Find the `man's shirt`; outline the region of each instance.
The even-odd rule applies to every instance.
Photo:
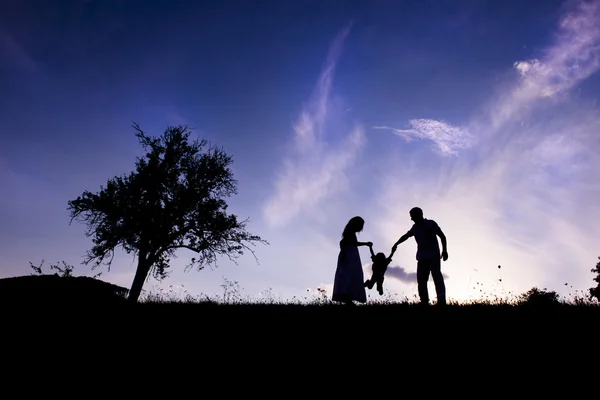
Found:
[[[413,224],[412,228],[406,233],[410,237],[414,237],[417,244],[417,248],[416,259],[418,260],[436,258],[440,258],[440,250],[437,235],[441,231],[437,223],[433,220],[428,219],[424,219],[420,224]]]

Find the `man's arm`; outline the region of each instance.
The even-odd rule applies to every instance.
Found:
[[[398,245],[402,243],[411,237],[412,237],[412,231],[413,230],[409,231],[398,239],[392,248],[392,252],[395,252]]]
[[[438,237],[439,235],[442,245],[442,253],[441,257],[445,262],[448,258],[447,247],[447,240],[445,235],[439,226],[437,226],[436,233]]]

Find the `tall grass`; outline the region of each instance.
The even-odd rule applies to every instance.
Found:
[[[166,288],[156,286],[143,292],[139,302],[145,304],[210,304],[233,305],[288,305],[321,306],[334,304],[325,290],[319,289],[302,297],[294,297],[285,299],[275,295],[270,287],[255,297],[244,293],[238,282],[224,278],[221,285],[222,295],[209,295],[205,294],[193,295],[188,292],[184,285],[176,286],[171,285]],[[599,302],[589,297],[583,290],[573,289],[566,295],[560,295],[555,291],[534,287],[528,291],[520,294],[509,292],[499,295],[486,293],[484,288],[479,289],[480,297],[476,299],[459,301],[448,298],[448,305],[455,306],[520,306],[524,305],[547,306],[600,306]],[[411,297],[388,292],[381,296],[368,294],[368,301],[366,305],[376,306],[397,305],[419,305],[419,300],[416,294]],[[436,304],[434,299],[431,304]]]

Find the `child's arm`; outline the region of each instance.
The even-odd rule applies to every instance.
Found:
[[[372,242],[371,245],[369,247],[370,252],[372,257],[375,257],[375,254],[372,247]]]
[[[390,255],[388,256],[388,260],[390,260],[390,262],[392,258],[397,248],[397,247],[394,246],[391,251]]]

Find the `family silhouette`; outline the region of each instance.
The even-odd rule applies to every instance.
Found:
[[[420,304],[429,306],[429,295],[427,286],[430,274],[433,279],[437,297],[437,304],[441,306],[446,305],[446,292],[444,280],[441,270],[441,260],[447,261],[448,257],[446,236],[436,222],[431,219],[424,218],[422,208],[414,207],[408,212],[414,225],[394,243],[389,256],[381,252],[375,254],[372,242],[358,242],[357,234],[363,230],[365,222],[361,216],[355,216],[349,220],[342,233],[342,238],[339,243],[340,247],[334,281],[332,300],[353,306],[355,302],[366,303],[366,288],[372,289],[375,285],[380,295],[383,295],[383,284],[385,273],[399,244],[413,236],[417,244],[417,282]],[[371,254],[373,272],[371,278],[365,281],[358,246],[368,246]],[[439,237],[442,245],[441,253],[437,237]]]

